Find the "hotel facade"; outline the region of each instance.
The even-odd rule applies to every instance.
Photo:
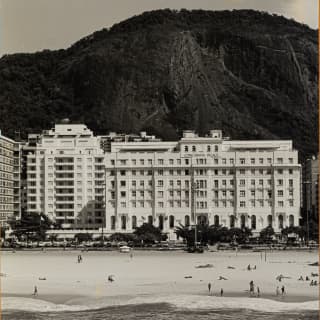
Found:
[[[165,142],[143,133],[131,139],[115,135],[111,138],[95,136],[85,125],[62,124],[38,136],[36,145],[27,157],[27,212],[44,212],[53,219],[61,222],[61,227],[66,235],[87,231],[98,234],[102,231],[108,234],[119,232],[133,232],[135,228],[147,222],[161,228],[171,239],[175,239],[174,229],[180,225],[192,225],[197,223],[222,225],[228,227],[248,227],[255,233],[268,226],[272,226],[276,232],[280,232],[283,227],[299,225],[300,213],[300,179],[301,167],[298,161],[298,152],[293,149],[292,141],[284,140],[274,140],[236,141],[223,137],[221,130],[212,130],[206,137],[200,137],[192,131],[184,131],[183,136],[179,141]],[[103,151],[102,145],[108,145]]]
[[[14,215],[14,150],[15,142],[12,140],[2,135],[0,130],[0,223],[1,227],[6,227],[8,219]]]

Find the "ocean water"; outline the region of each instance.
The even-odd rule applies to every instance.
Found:
[[[319,318],[317,301],[312,301],[301,303],[288,303],[257,298],[233,298],[207,297],[195,295],[176,295],[174,296],[152,296],[136,297],[128,299],[112,300],[106,298],[86,304],[73,305],[67,305],[55,304],[36,299],[22,298],[3,298],[3,307],[2,320],[9,320],[105,320],[117,320],[121,319],[136,320],[150,319],[157,320],[192,320],[196,319],[203,320],[244,320],[248,319],[271,320],[279,320],[280,315],[282,320],[310,320]]]

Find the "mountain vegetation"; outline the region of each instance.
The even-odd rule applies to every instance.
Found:
[[[317,153],[317,137],[318,97],[317,92],[318,58],[317,31],[284,17],[251,10],[227,11],[182,10],[177,11],[167,9],[144,13],[117,24],[111,28],[98,31],[82,39],[67,49],[54,51],[45,50],[37,53],[5,55],[0,60],[0,124],[3,134],[14,137],[16,130],[23,136],[49,128],[63,118],[68,118],[73,122],[84,122],[98,134],[110,131],[133,133],[145,130],[166,140],[179,138],[183,129],[193,129],[202,134],[213,128],[221,128],[225,134],[235,139],[293,139],[295,146],[304,156]]]

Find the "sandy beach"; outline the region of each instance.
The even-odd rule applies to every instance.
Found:
[[[264,253],[243,251],[207,252],[203,254],[190,254],[183,252],[134,251],[132,259],[129,254],[115,252],[48,251],[47,251],[27,252],[28,251],[1,252],[2,292],[4,309],[9,300],[5,297],[17,297],[33,298],[32,294],[35,284],[38,289],[38,295],[35,299],[47,301],[58,304],[77,305],[95,303],[107,297],[110,303],[118,303],[131,297],[161,297],[165,301],[170,296],[192,295],[203,296],[204,301],[209,296],[207,283],[211,283],[211,295],[220,297],[220,291],[223,287],[224,297],[249,297],[249,282],[254,280],[255,288],[260,288],[260,299],[270,299],[293,303],[318,300],[319,294],[319,286],[310,286],[310,281],[298,281],[300,275],[318,281],[318,277],[311,277],[311,273],[318,273],[318,267],[308,265],[318,260],[317,251],[309,252],[296,252],[276,251],[267,253],[266,262]],[[286,292],[284,296],[276,296],[276,287],[281,288],[284,284]],[[80,253],[84,259],[82,263],[77,263],[77,257]],[[275,278],[281,274],[286,277],[280,282]],[[109,274],[114,276],[114,282],[108,282]],[[247,270],[248,263],[252,267],[256,266],[256,270]],[[208,264],[213,266],[205,268],[196,268]],[[219,280],[220,275],[228,280]]]

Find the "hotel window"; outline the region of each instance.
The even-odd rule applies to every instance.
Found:
[[[149,186],[152,186],[152,180],[149,180],[148,183]]]
[[[136,181],[134,180],[132,180],[132,186],[136,187],[134,186],[136,186]]]
[[[181,186],[181,180],[177,180],[177,186]]]
[[[269,174],[271,174],[271,169],[267,169],[267,174],[271,175]]]
[[[246,206],[246,202],[244,201],[240,201],[240,207],[242,207],[242,208]]]
[[[224,196],[226,196],[226,191],[224,189],[222,192],[222,196],[226,197]]]
[[[180,165],[181,165],[181,159],[177,159],[177,164]]]
[[[218,207],[218,201],[214,201],[214,206],[217,207]]]
[[[270,190],[268,190],[268,198],[271,198],[272,196],[272,191]]]
[[[230,164],[234,164],[234,159],[232,158],[229,159]]]
[[[147,173],[148,176],[151,176],[152,174],[152,170],[148,170]]]
[[[120,164],[123,165],[127,164],[126,163],[126,160],[122,159],[121,161],[120,159]]]
[[[259,185],[263,185],[263,179],[259,179]]]
[[[244,186],[245,184],[245,180],[244,179],[240,179],[240,186]]]
[[[181,191],[179,189],[177,192],[177,196],[180,197],[181,197]]]
[[[251,174],[254,175],[255,173],[255,169],[251,169]]]
[[[214,191],[214,197],[217,198],[218,198],[219,193],[217,192],[219,191]]]
[[[196,146],[192,146],[192,152],[196,152]]]
[[[136,191],[132,191],[132,197],[136,197]]]
[[[278,197],[283,197],[283,190],[278,190],[277,193]]]
[[[255,207],[255,200],[251,200],[250,203],[251,207]]]
[[[240,192],[240,197],[245,197],[245,192],[246,191],[242,190]]]
[[[152,159],[148,159],[148,164],[151,165],[152,165]]]
[[[172,165],[174,164],[174,160],[173,159],[169,159],[169,164]]]
[[[174,183],[173,180],[169,180],[169,185],[172,186],[173,186]]]
[[[255,158],[251,158],[251,164],[255,164]]]
[[[222,169],[222,174],[225,175],[226,175],[226,169]]]
[[[144,170],[140,170],[139,174],[142,176],[144,175]]]
[[[140,165],[144,165],[144,159],[140,159]]]
[[[262,199],[259,199],[258,202],[259,202],[259,206],[262,207],[264,206],[264,203]]]
[[[111,160],[110,163],[111,161],[111,165],[115,165],[115,160]]]
[[[272,158],[267,158],[268,165],[269,164],[273,163],[272,162]]]
[[[279,174],[283,174],[283,169],[278,169],[277,172]]]
[[[121,197],[126,197],[126,192],[125,191],[121,191],[120,194]]]
[[[295,206],[294,205],[293,199],[289,199],[289,206],[291,207]]]
[[[234,180],[232,178],[230,181],[230,185],[233,186],[234,184]]]
[[[263,169],[259,169],[259,174],[262,175],[263,175]]]
[[[185,152],[188,152],[188,146],[185,146],[184,148]]]
[[[222,200],[222,207],[227,207],[227,203],[226,200]]]
[[[143,208],[144,206],[144,201],[139,201],[139,206]]]
[[[283,158],[277,158],[277,162],[278,164],[282,164],[283,162]]]
[[[158,207],[163,208],[164,207],[164,203],[162,202],[158,202]]]
[[[174,175],[174,170],[169,170],[169,175],[172,175],[170,176]]]
[[[225,186],[226,186],[226,180],[222,180],[222,185]]]
[[[278,201],[278,207],[283,207],[284,206],[284,202],[282,201]]]
[[[288,172],[291,176],[293,173],[293,169],[289,169]]]
[[[293,179],[289,179],[288,181],[289,183],[289,187],[293,187]]]
[[[181,175],[181,170],[177,170],[177,175]]]
[[[121,202],[121,206],[122,208],[126,208],[126,202]]]
[[[111,193],[111,199],[115,199],[115,192],[113,190]]]
[[[131,162],[132,160],[132,165],[136,165],[136,159],[132,159]]]
[[[251,185],[254,186],[255,184],[255,180],[253,179],[251,179]]]
[[[218,159],[216,157],[214,160],[214,164],[218,164]]]
[[[251,196],[255,196],[255,190],[251,190]]]
[[[289,190],[289,196],[293,196],[293,190],[291,190],[293,189]]]
[[[163,180],[158,180],[158,187],[163,187]]]
[[[218,152],[218,146],[216,144],[214,147],[214,151],[217,152]]]
[[[189,165],[189,159],[185,159],[185,164],[188,165]]]
[[[132,201],[132,207],[136,208],[136,201]]]
[[[233,197],[234,195],[234,191],[232,189],[230,192],[230,196]]]
[[[189,175],[189,170],[185,170],[185,175]]]
[[[223,158],[222,160],[222,164],[226,164],[226,158]]]
[[[158,170],[158,175],[162,175],[161,176],[163,175],[163,170]]]
[[[218,175],[218,170],[214,170],[214,174],[217,175]]]
[[[124,170],[120,170],[120,174],[121,176],[125,176],[126,175],[126,171]]]
[[[259,163],[262,164],[263,164],[263,158],[259,158]]]
[[[245,164],[245,158],[240,158],[240,164]]]
[[[122,180],[120,182],[120,186],[123,187],[127,186],[126,185],[126,181]]]
[[[277,180],[278,186],[282,186],[283,184],[283,179],[279,179]]]
[[[211,150],[211,149],[210,145],[207,145],[207,152],[210,152]]]
[[[172,190],[170,190],[169,193],[169,194],[172,198],[174,194]]]
[[[185,180],[185,187],[188,188],[189,186],[189,181],[187,180]]]
[[[140,196],[143,197],[144,197],[144,191],[140,191]]]
[[[158,163],[159,165],[163,165],[164,162],[163,159],[158,159]]]
[[[245,169],[240,169],[240,174],[245,174]]]
[[[292,164],[293,164],[293,158],[288,158],[289,163]]]
[[[163,194],[164,195],[163,191],[158,191],[158,198],[163,198]]]
[[[174,207],[174,203],[171,199],[169,202],[169,207],[172,207],[170,208]]]

